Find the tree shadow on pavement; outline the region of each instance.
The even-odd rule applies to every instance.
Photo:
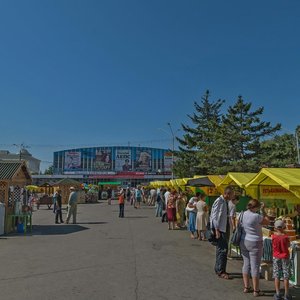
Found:
[[[75,224],[66,225],[62,224],[63,225],[33,225],[32,231],[31,235],[63,235],[70,234],[78,232],[89,229],[90,228],[85,227]]]
[[[79,222],[76,224],[81,225],[97,225],[106,224],[109,222]]]

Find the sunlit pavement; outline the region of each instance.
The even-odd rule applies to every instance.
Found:
[[[154,217],[154,208],[145,206],[140,209],[134,209],[130,206],[125,206],[125,219],[118,218],[118,206],[115,201],[110,207],[105,203],[78,205],[78,225],[68,224],[55,225],[53,212],[42,207],[39,211],[35,211],[33,217],[34,227],[32,235],[14,235],[0,238],[1,250],[0,260],[1,274],[0,286],[1,294],[0,299],[44,300],[49,299],[126,299],[130,300],[139,299],[252,299],[252,294],[242,294],[243,286],[241,276],[241,261],[232,260],[228,262],[228,272],[235,274],[233,280],[226,280],[217,278],[213,271],[215,248],[208,243],[190,239],[188,232],[180,230],[168,231],[166,224],[162,224],[160,219]],[[259,297],[263,299],[270,299],[273,295],[273,283],[262,280],[261,289],[270,292],[267,297]],[[300,299],[299,290],[293,289],[294,299]]]

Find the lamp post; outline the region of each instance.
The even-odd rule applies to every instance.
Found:
[[[168,122],[167,125],[169,126],[172,137],[172,181],[174,178],[174,173],[173,169],[174,165],[174,159],[175,143],[175,137],[174,132],[173,130],[170,122]]]

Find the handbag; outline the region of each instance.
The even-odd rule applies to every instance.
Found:
[[[233,232],[231,239],[231,244],[235,246],[239,246],[241,241],[241,239],[243,232],[243,228],[242,224],[243,216],[244,212],[242,212],[239,218],[237,226]]]

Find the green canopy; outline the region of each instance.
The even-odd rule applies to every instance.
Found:
[[[123,184],[119,181],[115,182],[98,182],[98,185],[119,185]]]

